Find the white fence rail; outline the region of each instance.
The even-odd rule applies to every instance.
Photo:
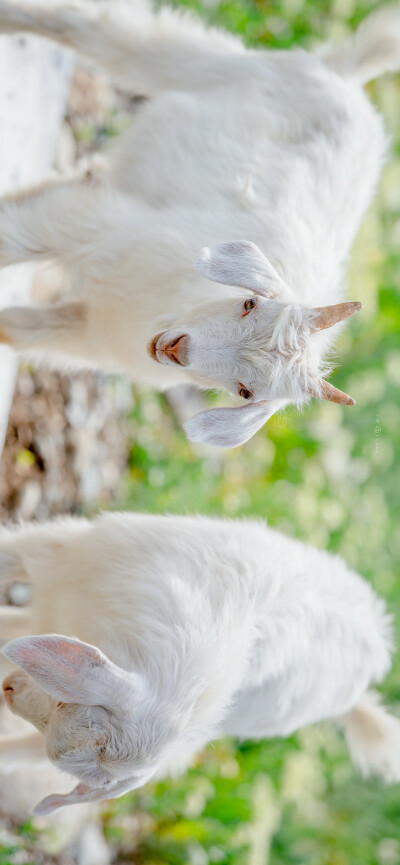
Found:
[[[0,195],[40,182],[53,162],[59,129],[64,110],[73,63],[70,54],[37,37],[2,37],[0,39]],[[32,270],[31,265],[20,265],[7,268],[0,272],[0,308],[25,302],[31,288]],[[3,447],[17,371],[17,361],[15,356],[6,346],[0,346],[0,455]]]

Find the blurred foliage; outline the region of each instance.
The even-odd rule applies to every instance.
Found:
[[[393,141],[389,160],[377,200],[364,223],[349,266],[349,298],[363,300],[364,311],[350,322],[337,345],[334,384],[358,398],[355,409],[315,402],[299,414],[294,408],[275,418],[244,447],[226,453],[189,445],[164,397],[138,391],[132,419],[132,440],[129,471],[123,486],[120,504],[135,510],[265,517],[272,526],[340,554],[384,595],[400,626],[400,593],[397,564],[400,560],[399,501],[400,477],[399,441],[400,329],[400,77],[388,76],[369,86],[370,97],[383,114]],[[395,865],[400,864],[400,787],[385,789],[375,781],[363,782],[352,770],[340,732],[324,725],[303,731],[289,740],[254,743],[219,742],[208,749],[194,769],[181,779],[152,786],[110,804],[105,816],[106,835],[118,846],[120,860],[151,865],[212,865]],[[341,38],[378,4],[348,0],[223,0],[219,3],[184,0],[180,5],[190,6],[210,21],[241,34],[248,44],[280,49],[296,44],[309,48],[327,38]],[[396,661],[382,689],[388,704],[400,707],[400,660]],[[209,398],[226,404],[226,396]]]

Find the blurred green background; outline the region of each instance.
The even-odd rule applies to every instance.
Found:
[[[190,446],[165,398],[146,392],[135,391],[135,406],[130,420],[131,442],[129,467],[122,485],[118,506],[138,510],[265,517],[272,526],[340,554],[384,595],[400,629],[400,587],[397,564],[400,560],[399,501],[400,477],[399,441],[400,411],[397,398],[400,377],[400,76],[390,75],[369,86],[370,97],[384,116],[393,144],[376,201],[365,219],[348,267],[349,298],[364,301],[364,311],[350,322],[337,345],[338,366],[331,380],[358,400],[354,409],[316,402],[301,414],[292,409],[275,418],[245,447],[225,453]],[[320,725],[300,732],[287,741],[253,743],[221,742],[209,747],[196,766],[182,779],[151,786],[108,804],[104,813],[105,836],[115,848],[117,861],[151,865],[284,865],[400,865],[400,786],[386,789],[374,781],[363,782],[352,770],[341,734],[333,727]],[[182,5],[192,7],[208,20],[242,35],[246,43],[269,49],[286,48],[294,44],[309,48],[329,38],[341,38],[378,5],[367,0],[259,0],[223,0],[218,4],[187,0]],[[400,711],[400,659],[396,659],[382,690],[386,702]]]

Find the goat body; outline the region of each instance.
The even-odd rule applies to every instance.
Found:
[[[29,32],[52,38],[84,54],[100,65],[121,88],[150,97],[110,158],[109,164],[95,179],[50,184],[0,205],[0,261],[4,265],[22,261],[57,260],[70,275],[69,302],[53,307],[4,310],[0,316],[0,339],[21,351],[58,357],[70,363],[127,371],[135,380],[163,389],[187,379],[203,387],[223,387],[254,402],[240,409],[214,410],[189,422],[190,438],[230,447],[243,442],[276,410],[290,401],[300,403],[312,395],[346,402],[342,395],[321,381],[325,357],[333,339],[330,330],[312,334],[313,307],[337,303],[342,297],[342,269],[361,220],[377,185],[386,146],[382,122],[360,87],[371,77],[400,66],[400,13],[397,6],[382,10],[362,25],[354,40],[327,49],[318,57],[302,51],[263,52],[245,49],[239,40],[166,8],[156,15],[136,4],[79,2],[53,6],[0,1],[0,33]],[[256,291],[261,288],[251,315],[244,311],[245,289]],[[214,246],[230,239],[223,267]],[[204,245],[205,249],[195,272],[194,263]],[[246,237],[259,247],[237,243]]]
[[[0,538],[1,579],[30,580],[34,591],[29,618],[9,622],[7,637],[20,633],[46,636],[20,636],[8,643],[4,654],[22,669],[11,673],[2,685],[9,706],[45,734],[47,754],[58,767],[81,779],[71,796],[50,796],[38,809],[47,814],[64,804],[112,797],[145,783],[149,778],[184,769],[202,745],[223,733],[248,738],[286,736],[304,725],[327,718],[344,720],[351,752],[364,773],[376,772],[390,781],[400,780],[400,725],[366,693],[371,684],[381,681],[390,667],[391,629],[384,605],[369,585],[338,558],[286,537],[259,522],[120,514],[102,515],[92,522],[69,518],[46,524],[2,531]]]

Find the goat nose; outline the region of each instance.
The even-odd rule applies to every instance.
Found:
[[[188,345],[189,339],[187,335],[182,335],[164,347],[163,352],[175,362],[182,366],[185,366],[187,362]]]
[[[9,677],[8,677],[3,681],[2,686],[3,692],[6,699],[10,699],[12,696],[14,692],[14,688],[12,685]]]

